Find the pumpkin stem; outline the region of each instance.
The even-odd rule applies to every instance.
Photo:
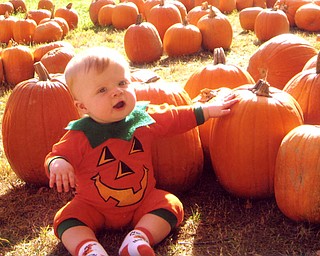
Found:
[[[201,6],[201,10],[205,10],[209,9],[209,6],[207,1],[206,1],[202,3]]]
[[[213,9],[212,5],[210,5],[210,11],[208,15],[209,18],[213,18],[217,16],[217,14]]]
[[[143,21],[143,18],[141,13],[140,12],[137,16],[136,23],[136,25],[140,25]]]
[[[69,3],[66,7],[66,9],[70,10],[71,9],[73,4],[71,3]]]
[[[320,72],[320,50],[317,56],[316,69],[316,74],[319,74]]]
[[[182,22],[183,26],[185,26],[189,25],[189,22],[187,16],[185,17],[184,18]]]
[[[220,48],[215,48],[214,51],[214,60],[213,64],[215,65],[220,64],[226,64],[226,58],[225,53],[222,47],[218,47]]]
[[[34,64],[35,71],[39,78],[39,81],[46,81],[51,80],[51,77],[49,73],[41,61],[39,61]]]
[[[270,94],[269,88],[270,86],[268,82],[262,79],[259,79],[255,85],[252,88],[248,89],[257,95],[260,96],[268,97],[271,97]]]

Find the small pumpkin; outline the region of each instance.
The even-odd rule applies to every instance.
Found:
[[[211,6],[209,14],[205,15],[198,20],[197,26],[200,30],[202,34],[202,47],[207,50],[213,51],[216,47],[217,48],[221,47],[225,49],[229,49],[231,45],[233,36],[233,29],[231,24],[227,16],[220,12],[216,12]]]
[[[254,31],[255,22],[257,15],[264,9],[261,7],[247,7],[249,8],[242,9],[239,13],[239,21],[241,26],[243,30],[247,30]]]
[[[37,26],[36,22],[32,19],[28,18],[28,16],[25,17],[27,18],[17,20],[13,25],[13,40],[20,44],[25,44],[27,45],[33,42],[33,38],[34,32]]]
[[[198,27],[194,25],[188,23],[186,18],[182,23],[178,23],[174,24],[167,29],[164,35],[163,42],[163,48],[167,55],[171,57],[175,57],[185,55],[190,55],[199,52],[201,49],[202,40],[202,36],[200,31]]]
[[[209,2],[203,2],[201,5],[197,6],[196,6],[190,10],[187,14],[187,18],[189,23],[193,25],[197,25],[198,20],[202,17],[207,14],[209,14],[210,10],[208,3]],[[219,11],[216,7],[215,11]]]
[[[54,42],[43,44],[36,46],[33,52],[34,60],[36,62],[40,61],[41,59],[46,53],[55,48],[62,47],[68,47],[72,49],[74,48],[72,44],[66,41],[54,41]]]
[[[62,39],[63,35],[63,31],[60,25],[55,21],[50,19],[49,21],[43,23],[39,23],[34,32],[33,39],[34,43],[38,44],[43,43],[47,43],[55,41],[59,41]]]
[[[315,2],[311,2],[311,3],[303,5],[297,9],[294,18],[296,26],[300,29],[311,32],[315,32],[320,31],[320,7],[319,5],[314,3]]]
[[[10,15],[14,13],[14,8],[13,4],[9,1],[5,1],[7,2],[0,3],[0,15],[4,15],[6,12]]]
[[[92,0],[89,7],[89,15],[91,20],[94,25],[99,25],[99,23],[98,18],[100,9],[104,6],[108,4],[113,5],[115,5],[115,2],[112,0]]]
[[[52,49],[48,52],[42,57],[40,61],[44,65],[48,72],[52,74],[57,73],[64,73],[66,67],[69,62],[75,55],[74,49],[69,47],[60,47]]]
[[[115,4],[109,4],[102,6],[99,11],[98,16],[98,24],[101,26],[107,26],[112,25],[112,14],[114,7],[115,9]]]
[[[285,34],[290,32],[290,27],[288,19],[286,15],[282,10],[276,9],[264,9],[260,11],[256,17],[254,25],[254,31],[256,36],[259,41],[263,42],[268,40],[276,36],[281,34]]]
[[[150,63],[158,60],[161,58],[163,50],[163,46],[158,32],[155,26],[151,23],[146,21],[144,23],[142,20],[142,16],[140,13],[137,17],[136,23],[128,27],[125,33],[124,38],[124,46],[126,54],[129,60],[134,63],[141,64],[146,63]]]
[[[30,78],[34,77],[34,66],[33,68],[34,60],[33,55],[31,50],[28,46],[20,45],[14,42],[10,41],[9,42],[6,48],[2,50],[1,54],[6,82],[11,86],[15,86],[19,83]]]
[[[14,7],[14,11],[17,13],[25,13],[27,10],[26,4],[24,0],[10,0],[8,1],[12,3]]]
[[[0,42],[8,44],[8,43],[13,37],[13,27],[15,23],[18,19],[14,16],[9,15],[9,14],[7,11],[4,16],[4,19],[0,19]]]
[[[39,0],[38,3],[38,9],[45,9],[50,11],[51,12],[55,11],[54,10],[54,5],[53,0]]]
[[[117,29],[127,29],[130,25],[135,24],[139,11],[138,12],[138,7],[132,2],[122,2],[118,4],[117,4],[113,10],[112,13],[112,25]]]
[[[294,98],[290,94],[271,86],[263,80],[259,80],[255,85],[244,85],[232,90],[240,101],[233,106],[230,114],[216,120],[210,136],[210,153],[213,169],[220,183],[229,193],[242,198],[266,198],[274,195],[274,177],[276,158],[278,150],[282,140],[289,131],[303,123],[303,116],[301,108]]]
[[[146,16],[147,21],[153,24],[157,29],[159,33],[161,40],[163,40],[166,30],[171,26],[176,23],[181,23],[182,21],[181,15],[179,9],[174,5],[170,3],[168,3],[163,0],[161,0],[161,3],[151,8],[147,17]]]
[[[79,20],[79,15],[77,11],[73,8],[73,4],[72,3],[68,3],[66,7],[61,7],[55,10],[54,16],[63,18],[67,21],[70,30],[75,30],[73,29],[77,28]]]
[[[282,141],[277,155],[274,184],[275,196],[277,205],[283,214],[292,220],[297,222],[320,223],[320,189],[320,167],[319,163],[320,149],[320,126],[316,125],[302,125],[295,128],[286,135]]]
[[[33,19],[38,25],[42,19],[46,18],[50,18],[51,16],[51,12],[49,10],[45,9],[38,9],[36,10],[30,10],[27,12],[28,16],[28,18]]]
[[[64,127],[72,120],[80,117],[73,103],[73,100],[66,85],[59,80],[50,76],[41,63],[37,62],[35,68],[39,78],[33,78],[19,83],[13,90],[8,99],[3,117],[2,126],[2,133],[4,152],[13,171],[23,180],[27,183],[42,186],[48,186],[48,180],[43,165],[45,156],[49,153],[54,143],[58,141],[65,132]]]

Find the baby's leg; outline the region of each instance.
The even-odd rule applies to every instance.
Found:
[[[133,221],[135,223],[134,230],[129,233],[124,240],[120,248],[119,253],[122,256],[137,256],[144,255],[151,256],[155,254],[151,246],[160,242],[169,235],[172,230],[183,221],[183,206],[179,199],[173,195],[165,191],[155,189],[155,190],[148,195],[144,201],[144,204],[136,212]]]
[[[62,235],[61,240],[64,245],[71,255],[79,256],[83,256],[91,254],[94,255],[94,253],[100,256],[107,256],[107,253],[98,241],[93,231],[89,227],[85,226],[74,226],[64,231]]]

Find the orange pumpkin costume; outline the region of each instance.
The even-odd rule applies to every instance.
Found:
[[[159,106],[149,105],[145,102],[138,102],[134,110],[125,119],[118,122],[107,124],[99,124],[89,117],[85,117],[79,120],[71,122],[68,126],[68,130],[58,143],[54,145],[52,151],[47,155],[45,163],[48,176],[49,174],[50,161],[58,157],[62,157],[74,167],[76,179],[76,195],[69,203],[59,210],[55,217],[54,224],[55,234],[60,238],[63,231],[75,225],[86,225],[95,231],[105,227],[110,228],[120,228],[129,224],[135,224],[144,214],[151,213],[159,215],[170,223],[172,227],[179,225],[183,219],[183,206],[177,197],[165,191],[154,188],[156,184],[153,172],[151,149],[153,139],[158,136],[168,136],[185,132],[204,122],[202,107],[186,106],[175,107],[164,104]],[[62,221],[65,225],[61,232],[57,230]]]

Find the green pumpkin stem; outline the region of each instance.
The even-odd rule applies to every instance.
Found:
[[[51,80],[50,74],[49,73],[41,61],[34,63],[34,65],[35,71],[39,78],[39,81],[46,81]]]

